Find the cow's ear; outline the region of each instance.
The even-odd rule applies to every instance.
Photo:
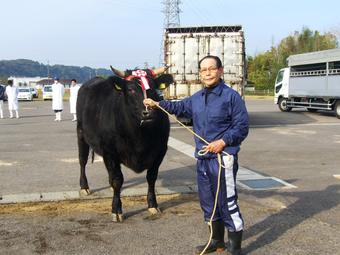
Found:
[[[117,76],[113,76],[109,77],[110,84],[111,82],[112,84],[114,89],[118,91],[123,91],[124,93],[126,86],[126,81],[123,79]]]
[[[174,82],[173,77],[171,74],[163,74],[161,75],[156,78],[155,77],[155,81],[157,89],[158,89],[162,90],[166,88],[171,84]]]

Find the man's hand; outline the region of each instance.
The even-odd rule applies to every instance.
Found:
[[[214,141],[207,145],[207,148],[206,146],[205,151],[211,152],[214,153],[219,153],[223,150],[226,145],[224,141],[221,139]]]
[[[149,98],[147,98],[143,100],[143,102],[146,107],[155,108],[159,105],[159,103]]]

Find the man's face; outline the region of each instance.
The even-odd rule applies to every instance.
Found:
[[[206,87],[212,87],[218,84],[222,75],[223,75],[223,67],[217,68],[217,64],[215,60],[215,59],[210,58],[206,58],[201,62],[200,69],[200,77],[202,82],[205,86]]]

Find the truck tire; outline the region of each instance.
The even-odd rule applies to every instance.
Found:
[[[283,112],[290,112],[292,109],[292,107],[287,107],[287,99],[285,98],[280,98],[278,104],[279,109]]]
[[[334,110],[336,115],[336,117],[340,119],[340,100],[337,100],[335,104]]]

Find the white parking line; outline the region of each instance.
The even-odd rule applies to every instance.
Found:
[[[77,158],[63,158],[65,159],[61,159],[60,161],[66,163],[79,163],[79,159]],[[102,157],[95,154],[95,156],[94,163],[99,162],[103,162],[103,158]]]
[[[0,166],[11,166],[17,163],[16,161],[10,162],[8,162],[0,160]]]
[[[258,128],[275,127],[296,127],[313,126],[340,126],[340,122],[338,123],[317,123],[299,124],[273,124],[255,125],[250,125],[250,128]]]
[[[238,172],[237,177],[237,181],[238,185],[244,188],[248,189],[252,189],[252,188],[241,183],[240,181],[245,180],[265,180],[270,179],[284,185],[285,188],[296,188],[296,186],[290,184],[280,179],[275,177],[265,176],[255,172],[251,170],[240,166]],[[195,148],[191,145],[185,143],[172,137],[169,137],[168,146],[169,146],[178,151],[192,158],[195,158],[194,155]]]
[[[272,124],[254,125],[250,125],[250,128],[258,128],[283,127],[296,127],[313,126],[340,126],[340,122],[338,123],[316,123],[298,124]],[[171,129],[184,129],[184,127],[180,126],[171,126]],[[189,126],[189,128],[190,128],[192,129],[193,128]]]

